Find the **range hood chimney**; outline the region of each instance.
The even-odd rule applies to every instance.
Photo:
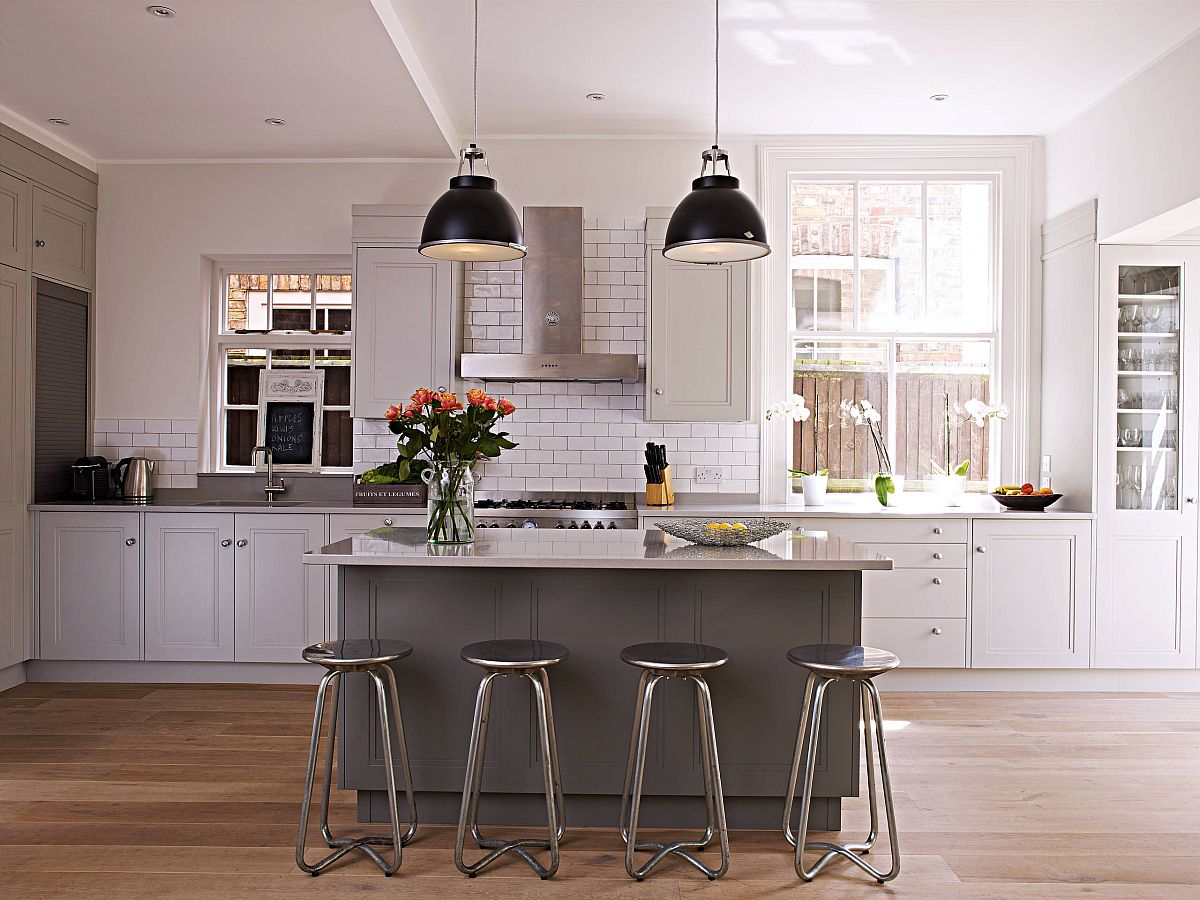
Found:
[[[636,381],[638,376],[637,354],[584,353],[582,340],[583,210],[578,207],[523,207],[522,214],[524,239],[528,249],[522,273],[522,353],[464,353],[461,358],[461,375],[464,379],[508,381]]]

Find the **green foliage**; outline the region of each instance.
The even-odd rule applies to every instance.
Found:
[[[888,494],[895,494],[895,486],[891,475],[877,474],[874,483],[876,496],[881,505],[885,507],[888,505]]]

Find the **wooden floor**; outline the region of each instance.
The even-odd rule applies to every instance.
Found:
[[[713,884],[675,860],[666,862],[642,885],[624,876],[620,839],[608,830],[569,831],[558,877],[542,883],[518,860],[507,861],[472,881],[452,868],[452,830],[425,827],[407,850],[400,875],[387,880],[359,855],[317,880],[300,874],[291,861],[313,694],[307,688],[30,684],[0,694],[0,897],[338,897],[374,894],[399,897],[580,898],[873,898],[885,896],[912,898],[1200,898],[1200,694],[884,694],[884,704],[904,857],[901,878],[882,888],[847,865],[835,864],[809,886],[797,881],[781,834],[736,832],[729,874]],[[864,830],[865,802],[854,800],[845,814],[847,829]],[[334,823],[353,823],[353,800],[345,793],[335,801]]]

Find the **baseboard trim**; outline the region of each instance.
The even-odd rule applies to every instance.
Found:
[[[901,668],[879,677],[876,681],[881,692],[998,692],[1003,691],[1052,692],[1200,692],[1200,670],[1040,669],[905,669]]]
[[[27,665],[26,680],[33,682],[71,682],[180,683],[316,684],[325,670],[307,663],[248,663],[202,662],[32,660]]]
[[[23,662],[11,665],[0,670],[0,693],[22,684],[28,680],[27,675],[27,664]]]

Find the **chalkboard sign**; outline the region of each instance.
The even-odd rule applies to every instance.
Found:
[[[320,370],[265,370],[260,377],[258,428],[258,445],[271,447],[273,467],[280,471],[315,472],[320,470],[322,437],[324,381],[324,372]],[[265,471],[265,461],[262,454],[256,454],[256,468]]]

